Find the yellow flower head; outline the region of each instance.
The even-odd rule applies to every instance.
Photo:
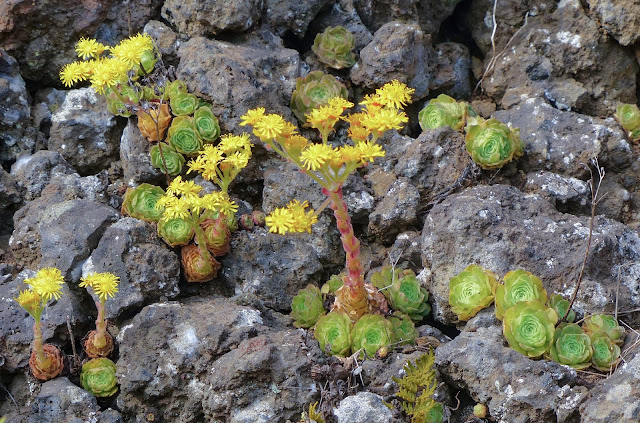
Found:
[[[126,62],[130,70],[135,66],[139,66],[144,53],[148,51],[153,51],[154,47],[153,41],[149,35],[145,33],[146,34],[138,34],[122,41],[116,46],[111,48],[111,55]]]
[[[42,298],[37,293],[30,289],[29,290],[25,290],[19,293],[18,297],[15,299],[21,307],[25,309],[31,315],[38,320],[40,314],[43,309]]]
[[[249,153],[250,155],[252,145],[250,142],[250,136],[246,132],[241,135],[226,134],[220,137],[220,141],[217,147],[218,149],[227,155],[241,150]]]
[[[390,129],[402,129],[402,124],[408,122],[408,118],[403,111],[390,108],[380,108],[365,114],[361,118],[361,124],[368,130],[378,136]]]
[[[166,191],[167,195],[178,196],[178,195],[187,197],[190,196],[198,196],[198,193],[204,188],[191,180],[187,181],[183,181],[181,176],[176,176],[169,185]]]
[[[77,53],[78,57],[82,59],[97,58],[106,50],[108,50],[108,47],[98,42],[94,39],[84,38],[83,36],[78,42],[75,49]]]
[[[61,69],[60,74],[60,78],[62,83],[67,87],[71,86],[78,82],[87,80],[90,76],[90,69],[88,66],[88,62],[74,62],[66,65]]]
[[[265,115],[265,108],[259,106],[259,108],[248,110],[246,114],[241,117],[242,121],[239,126],[244,126],[248,125],[255,126],[257,122],[259,122]]]
[[[312,225],[317,222],[317,217],[313,209],[311,209],[307,212],[304,211],[309,205],[307,201],[301,203],[297,200],[292,200],[287,206],[293,219],[293,223],[290,232],[306,232],[310,233]]]
[[[292,136],[297,135],[297,130],[296,126],[291,123],[287,121],[285,121],[285,125],[280,135],[282,137],[287,138]]]
[[[276,208],[273,212],[266,216],[265,221],[266,224],[269,228],[269,232],[274,233],[285,234],[290,231],[294,224],[294,220],[289,211],[285,208]]]
[[[159,199],[156,203],[156,208],[165,208],[161,219],[164,221],[177,218],[185,220],[189,219],[190,215],[189,205],[185,197],[179,198],[165,195]]]
[[[282,145],[289,155],[296,157],[299,156],[301,151],[309,145],[308,139],[303,136],[298,134],[295,134],[290,136],[283,140]]]
[[[348,108],[353,107],[353,104],[340,97],[334,97],[329,100],[328,103],[312,110],[306,115],[308,124],[312,127],[317,129],[325,135],[331,131],[340,118],[343,112]]]
[[[329,145],[325,144],[311,144],[301,152],[300,156],[304,165],[307,169],[316,171],[323,167],[326,163],[336,159],[337,152]]]
[[[113,298],[118,291],[119,277],[109,272],[102,273],[91,273],[84,278],[81,279],[80,287],[91,287],[102,302],[104,301],[109,297]]]
[[[91,72],[91,84],[99,94],[103,94],[106,88],[110,88],[125,80],[127,76],[128,67],[125,61],[113,58],[97,61]]]
[[[359,154],[361,163],[372,162],[374,161],[375,157],[385,157],[385,152],[381,146],[372,142],[366,141],[360,143],[355,147]]]
[[[402,83],[397,80],[393,80],[377,90],[374,96],[376,99],[370,98],[384,107],[399,109],[405,106],[409,103],[411,103],[411,96],[416,90],[412,88],[409,88],[406,84]],[[366,99],[365,101],[360,104],[366,104]]]
[[[31,286],[31,290],[40,296],[45,303],[52,299],[60,299],[62,286],[64,284],[64,280],[59,269],[55,268],[44,268],[37,272],[35,277],[25,279],[25,283]]]
[[[283,117],[277,114],[266,115],[255,123],[253,133],[264,142],[271,141],[281,135],[285,129],[285,121]]]

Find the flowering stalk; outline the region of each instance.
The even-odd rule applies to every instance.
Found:
[[[84,287],[91,288],[100,299],[95,302],[98,310],[96,322],[96,330],[90,332],[84,344],[85,350],[88,356],[92,358],[106,357],[111,354],[114,348],[114,344],[113,339],[107,331],[107,322],[105,318],[105,304],[108,297],[113,298],[118,291],[119,277],[111,273],[106,272],[104,273],[92,273],[81,279],[80,287]]]

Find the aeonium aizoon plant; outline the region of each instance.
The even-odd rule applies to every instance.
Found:
[[[495,288],[495,314],[498,319],[502,320],[506,310],[515,305],[517,302],[524,301],[538,300],[545,304],[547,300],[547,293],[543,286],[542,281],[536,276],[529,272],[522,269],[508,272],[503,278],[503,284],[497,284]]]
[[[83,364],[80,376],[80,380],[83,388],[92,394],[97,397],[111,397],[117,392],[118,388],[116,373],[116,367],[114,363],[107,358],[94,358]]]
[[[489,170],[493,170],[498,169],[514,159],[520,157],[524,154],[524,144],[520,138],[519,129],[516,129],[493,118],[486,120],[480,117],[472,117],[467,120],[467,124],[465,128],[465,143],[466,149],[474,162],[484,169]]]
[[[454,313],[456,313],[460,321],[466,321],[477,314],[481,310],[487,307],[493,303],[497,276],[492,272],[485,269],[477,265],[470,265],[449,281],[449,303]]]
[[[559,319],[557,314],[554,309],[549,308],[543,303],[537,300],[517,302],[513,307],[506,310],[503,320],[503,333],[511,348],[526,356],[533,358],[537,358],[548,352],[554,340],[555,326]]]
[[[108,357],[112,352],[114,348],[114,344],[112,336],[107,331],[107,326],[105,306],[107,298],[113,298],[118,291],[119,277],[109,272],[99,273],[93,273],[89,274],[81,279],[80,287],[91,288],[98,297],[96,304],[98,311],[96,322],[96,330],[90,331],[84,343],[84,347],[87,354],[90,358]]]
[[[441,94],[435,99],[430,100],[428,104],[419,112],[418,117],[419,123],[422,130],[435,129],[444,126],[448,126],[455,130],[459,131],[463,129],[466,123],[467,116],[477,116],[466,102],[462,101],[459,102],[445,94]]]
[[[549,355],[552,359],[558,363],[571,366],[576,369],[585,369],[591,365],[592,355],[592,346],[590,337],[585,333],[581,327],[576,324],[563,322],[559,324],[555,331],[553,341],[550,348]]]

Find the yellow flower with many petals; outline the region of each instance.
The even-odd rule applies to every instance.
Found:
[[[241,120],[240,126],[244,126],[248,125],[255,126],[257,122],[259,122],[265,115],[265,108],[259,106],[259,108],[248,110],[246,114],[241,116],[242,122]]]
[[[405,106],[409,103],[411,103],[411,96],[416,90],[412,88],[409,88],[406,84],[402,83],[397,80],[393,80],[375,91],[377,92],[373,96],[366,98],[361,104],[368,105],[369,102],[385,107],[399,109]]]
[[[383,133],[391,129],[402,129],[402,124],[408,122],[408,117],[403,111],[390,108],[380,108],[374,112],[363,115],[361,119],[361,124],[368,130],[377,136],[379,136]]]
[[[266,216],[265,221],[266,225],[268,226],[271,233],[285,234],[290,231],[294,224],[295,223],[290,211],[285,208],[276,208],[273,212]]]
[[[75,83],[87,80],[90,76],[90,67],[88,66],[89,62],[82,62],[78,61],[78,62],[69,63],[62,68],[60,72],[60,78],[62,83],[67,87],[74,85]]]
[[[301,203],[297,200],[292,200],[287,206],[293,220],[290,232],[306,232],[310,233],[312,225],[317,222],[317,217],[313,209],[306,211],[305,210],[309,205],[307,201]]]
[[[25,283],[31,286],[32,291],[39,295],[45,303],[52,299],[52,298],[57,300],[61,298],[61,291],[64,280],[59,269],[55,268],[44,268],[37,272],[35,277],[31,278],[25,279]]]
[[[324,144],[311,144],[301,152],[300,158],[307,169],[316,171],[323,167],[325,163],[336,159],[337,153],[330,145]]]
[[[77,53],[78,57],[82,59],[97,58],[106,50],[108,50],[108,47],[98,42],[94,39],[84,38],[83,36],[78,42],[75,49]]]
[[[277,114],[266,115],[255,123],[253,133],[264,142],[271,141],[273,140],[282,134],[285,128],[285,121],[283,117]]]
[[[28,289],[20,292],[17,298],[14,298],[22,308],[23,308],[33,317],[38,321],[44,307],[41,296],[32,290]]]
[[[81,279],[80,287],[91,287],[94,291],[101,301],[106,301],[107,297],[113,298],[118,291],[119,277],[109,272],[97,273],[94,272]]]

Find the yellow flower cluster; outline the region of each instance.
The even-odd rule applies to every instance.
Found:
[[[322,134],[325,141],[329,134],[333,129],[335,125],[340,119],[345,110],[354,106],[354,104],[340,97],[334,97],[329,100],[327,104],[314,109],[312,111],[305,115],[310,126],[317,129]]]
[[[44,308],[48,302],[52,299],[56,300],[61,298],[61,291],[64,280],[59,269],[55,268],[43,268],[32,278],[26,278],[23,282],[29,285],[29,289],[21,291],[15,300],[33,317],[38,321]]]
[[[81,279],[80,287],[91,287],[103,303],[109,297],[113,298],[118,291],[119,277],[109,272],[97,273],[94,272]]]
[[[264,219],[271,233],[280,233],[278,234],[311,232],[311,226],[317,222],[317,217],[313,209],[306,211],[305,210],[309,205],[307,201],[301,203],[297,200],[293,200],[285,208],[277,208]]]
[[[95,59],[99,57],[103,52],[110,48],[98,42],[94,39],[91,39],[82,37],[78,42],[75,49],[77,54],[79,58],[83,59],[87,59],[91,58]]]

